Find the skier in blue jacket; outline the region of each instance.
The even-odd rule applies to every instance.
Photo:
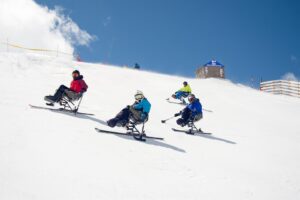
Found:
[[[128,123],[130,119],[134,120],[137,123],[143,123],[147,121],[148,119],[149,113],[151,109],[151,105],[150,103],[141,91],[137,91],[134,97],[135,97],[135,101],[133,105],[129,106],[128,106],[120,111],[115,118],[113,118],[107,121],[108,126],[112,127],[119,126],[125,127]]]
[[[199,100],[199,99],[196,98],[194,94],[190,94],[188,97],[189,104],[181,111],[180,112],[175,114],[174,116],[177,117],[181,115],[181,119],[180,117],[177,121],[177,124],[183,127],[184,126],[186,125],[191,121],[195,122],[196,121],[200,120],[203,116],[202,110],[202,106]]]
[[[151,105],[149,101],[144,96],[142,92],[141,91],[137,91],[137,93],[135,95],[136,102],[135,103],[131,108],[130,106],[130,110],[134,116],[138,121],[145,121],[148,117],[151,107]]]

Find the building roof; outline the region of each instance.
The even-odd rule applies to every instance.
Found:
[[[204,65],[205,67],[208,66],[213,66],[224,67],[224,65],[219,62],[215,60],[212,60],[210,61]]]

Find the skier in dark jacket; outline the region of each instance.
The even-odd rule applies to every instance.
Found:
[[[199,100],[199,99],[196,98],[194,94],[190,94],[188,97],[189,104],[181,111],[180,112],[175,114],[174,116],[177,117],[181,115],[181,119],[180,117],[177,121],[177,124],[183,127],[183,126],[187,125],[190,121],[194,122],[200,120],[203,116],[202,110],[202,106]]]
[[[149,101],[145,97],[141,91],[137,91],[135,95],[135,100],[134,104],[123,109],[118,113],[116,117],[111,119],[107,121],[108,126],[112,127],[119,126],[125,127],[128,123],[130,119],[134,120],[134,122],[139,123],[143,123],[147,121],[149,116],[149,113],[151,109],[151,105]]]
[[[64,85],[62,85],[57,89],[55,94],[52,96],[53,95],[46,96],[45,95],[44,100],[50,103],[47,105],[52,105],[57,102],[60,102],[61,98],[62,100],[63,95],[67,95],[71,100],[75,100],[80,98],[81,97],[83,93],[87,91],[88,87],[84,80],[83,81],[83,77],[78,70],[74,70],[72,74],[73,80],[70,85],[70,88]]]

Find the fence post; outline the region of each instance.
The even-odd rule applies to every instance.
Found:
[[[7,38],[6,42],[7,48],[7,52],[9,52],[9,51],[8,38]]]

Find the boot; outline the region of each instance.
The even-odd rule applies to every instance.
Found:
[[[50,96],[45,96],[44,99],[46,101],[52,103],[52,104],[56,102],[56,100],[54,96],[48,95]]]
[[[117,122],[117,126],[122,127],[126,127],[128,123],[128,121],[126,120],[121,120]]]
[[[176,121],[178,125],[184,127],[186,125],[186,121],[185,123],[184,119],[180,118],[178,119],[176,120],[178,121]]]
[[[114,117],[113,119],[111,119],[107,121],[107,125],[112,128],[116,126],[117,122]]]

